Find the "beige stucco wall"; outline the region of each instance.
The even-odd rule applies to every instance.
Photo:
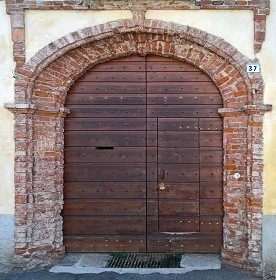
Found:
[[[120,19],[132,18],[132,14],[130,10],[107,11],[37,11],[27,10],[25,16],[26,38],[26,59],[28,60],[41,48],[55,40],[71,32],[85,27],[92,26]]]
[[[276,35],[275,31],[276,21],[276,1],[271,1],[271,11],[267,21],[267,36],[261,52],[257,55],[261,63],[263,77],[265,82],[265,103],[274,105],[273,111],[265,114],[264,129],[264,140],[265,146],[264,150],[265,154],[264,159],[265,166],[264,173],[264,214],[269,215],[276,215]]]
[[[14,179],[13,181],[14,173],[13,165],[14,159],[14,150],[13,127],[14,127],[13,114],[4,108],[4,103],[10,103],[14,101],[14,83],[13,72],[14,68],[12,46],[10,30],[10,17],[6,14],[5,3],[4,1],[0,1],[0,72],[0,214],[13,214],[14,210]]]

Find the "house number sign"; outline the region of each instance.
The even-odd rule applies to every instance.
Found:
[[[246,67],[246,72],[249,73],[260,73],[260,64],[247,64]]]

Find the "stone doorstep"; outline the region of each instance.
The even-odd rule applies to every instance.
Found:
[[[51,268],[49,271],[55,273],[70,273],[75,274],[96,273],[94,274],[105,272],[115,272],[119,274],[130,273],[145,274],[156,273],[167,274],[171,273],[180,274],[186,273],[195,270],[202,270],[219,269],[221,268],[220,255],[216,254],[188,254],[182,255],[181,263],[181,268],[106,268],[108,261],[111,257],[109,254],[105,254],[91,253],[83,254],[68,254],[61,260],[59,264]]]

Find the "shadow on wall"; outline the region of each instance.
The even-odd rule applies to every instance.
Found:
[[[0,271],[3,272],[9,271],[12,267],[12,263],[14,252],[14,216],[12,215],[0,215],[0,253],[1,251],[0,258]]]

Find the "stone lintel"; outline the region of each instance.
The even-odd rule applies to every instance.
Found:
[[[272,105],[266,104],[263,104],[259,105],[245,105],[241,107],[235,108],[224,108],[218,109],[218,113],[223,116],[235,116],[247,114],[248,115],[256,114],[259,115],[272,110]]]
[[[14,113],[24,114],[35,113],[41,115],[48,115],[64,117],[68,114],[70,113],[70,109],[63,107],[64,106],[57,108],[47,108],[39,107],[34,104],[22,103],[6,103],[5,102],[4,107]]]

